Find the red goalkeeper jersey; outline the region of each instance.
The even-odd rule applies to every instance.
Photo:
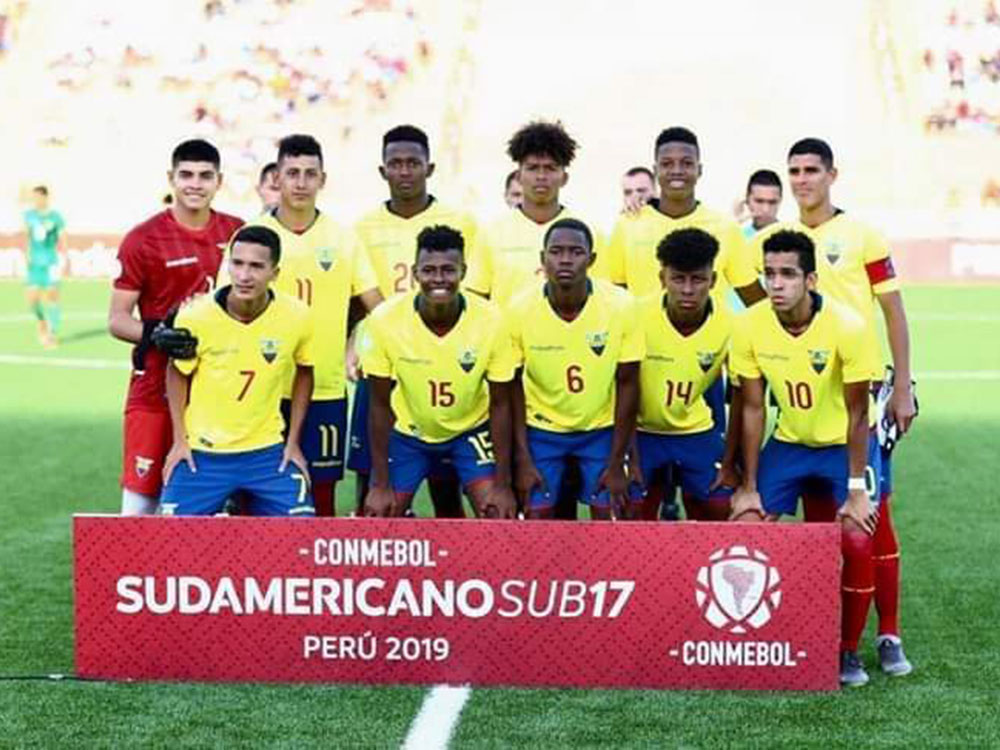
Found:
[[[228,241],[243,222],[237,217],[212,211],[208,224],[202,229],[191,229],[179,223],[168,208],[133,228],[123,239],[118,252],[120,272],[113,284],[115,288],[139,292],[138,307],[142,321],[162,319],[187,299],[211,290],[219,270]],[[165,389],[165,370],[168,358],[152,347],[145,357],[143,370],[132,373],[125,409],[166,410]]]

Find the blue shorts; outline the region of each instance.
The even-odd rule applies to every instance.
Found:
[[[529,427],[527,433],[529,450],[536,468],[543,479],[544,487],[532,490],[528,505],[533,509],[554,507],[560,495],[568,457],[576,457],[582,479],[580,496],[578,501],[599,507],[609,507],[610,496],[606,489],[597,493],[598,481],[607,464],[611,449],[613,432],[611,427],[581,432],[561,433]]]
[[[360,474],[371,474],[371,459],[368,435],[368,423],[370,392],[368,378],[361,378],[356,382],[351,409],[350,422],[349,450],[347,464],[347,468]]]
[[[344,438],[346,434],[346,426],[347,400],[344,399],[310,401],[300,436],[300,447],[307,460],[311,477],[315,481],[341,480],[344,473]],[[290,400],[283,400],[281,406],[282,415],[285,421],[286,433],[290,414]]]
[[[485,423],[450,440],[439,443],[429,443],[393,430],[389,442],[389,464],[390,484],[394,492],[402,494],[414,494],[423,480],[431,476],[439,476],[449,468],[456,473],[463,486],[468,487],[476,481],[494,478],[496,469],[491,443],[489,424]]]
[[[714,499],[729,499],[735,488],[709,489],[715,478],[724,453],[725,442],[714,429],[698,433],[681,435],[665,435],[638,431],[637,436],[640,468],[647,484],[651,482],[657,472],[667,471],[671,473],[673,483],[681,486],[684,493],[699,501]]]
[[[806,494],[832,497],[838,506],[842,505],[847,498],[848,454],[846,445],[816,448],[770,439],[761,454],[758,475],[758,487],[765,513],[795,515],[800,495]],[[873,503],[878,504],[878,479],[881,468],[880,451],[871,449],[873,442],[869,441],[868,460],[869,464],[866,468],[866,479],[869,495]]]
[[[160,505],[162,514],[192,516],[212,515],[221,511],[231,495],[241,490],[251,495],[247,512],[255,516],[283,516],[314,515],[313,501],[304,476],[294,465],[287,466],[284,472],[278,472],[284,447],[280,444],[261,449],[236,453],[214,453],[192,450],[196,471],[192,472],[185,462],[178,464],[162,492]]]

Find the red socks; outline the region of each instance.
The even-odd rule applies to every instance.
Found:
[[[312,488],[316,517],[331,517],[335,515],[335,506],[334,501],[336,480],[314,480]]]
[[[878,635],[899,635],[900,568],[899,563],[899,546],[891,516],[891,494],[882,494],[881,499],[879,519],[874,536],[873,556],[875,572],[875,603],[878,616]]]
[[[841,592],[842,604],[841,651],[856,651],[867,617],[875,585],[875,574],[872,556],[873,540],[865,531],[842,529],[842,555],[843,559]]]

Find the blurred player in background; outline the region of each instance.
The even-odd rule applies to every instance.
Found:
[[[166,388],[172,422],[173,444],[164,465],[163,515],[212,515],[221,511],[229,497],[238,491],[244,494],[249,515],[285,516],[314,515],[307,464],[298,442],[313,387],[313,328],[308,308],[300,301],[268,288],[278,275],[281,252],[279,235],[265,227],[251,226],[240,229],[233,239],[227,265],[230,284],[183,307],[177,316],[177,327],[190,331],[197,343],[191,358],[171,360],[166,376]],[[290,415],[284,440],[281,398],[290,375],[293,381]]]
[[[743,225],[742,230],[745,238],[749,240],[758,232],[778,221],[778,214],[782,198],[782,184],[779,176],[772,170],[762,169],[754,172],[749,179],[745,199],[745,204],[750,216],[748,221]]]
[[[440,225],[452,227],[461,233],[466,248],[472,248],[476,235],[476,225],[471,215],[440,201],[428,192],[427,182],[434,172],[427,134],[412,125],[400,125],[386,132],[383,137],[379,174],[388,186],[389,198],[357,222],[356,231],[375,271],[380,292],[385,299],[413,293],[419,285],[414,275],[414,254],[419,234],[429,226]],[[362,513],[371,469],[368,429],[369,390],[367,380],[362,376],[357,382],[351,414],[349,468],[356,472],[356,512]],[[439,466],[429,477],[431,496],[437,517],[463,517],[461,487],[453,470]],[[354,378],[357,372],[348,372]]]
[[[262,169],[259,175],[258,183],[255,189],[261,201],[261,212],[266,213],[275,209],[278,205],[280,201],[280,190],[277,180],[277,162],[269,162]]]
[[[365,505],[365,515],[398,516],[408,510],[420,483],[445,462],[457,473],[478,517],[514,518],[516,507],[510,481],[511,418],[510,411],[510,384],[514,376],[513,352],[498,307],[474,295],[464,295],[459,291],[465,268],[462,233],[446,226],[432,226],[418,234],[413,273],[419,291],[397,296],[378,309],[366,323],[359,347],[371,389],[371,484]]]
[[[868,450],[868,394],[875,355],[866,344],[863,321],[854,311],[817,292],[816,247],[805,233],[779,230],[762,243],[764,274],[770,301],[743,314],[734,333],[731,359],[733,371],[740,379],[743,401],[742,447],[744,467],[743,483],[733,498],[733,519],[748,521],[796,514],[799,498],[808,494],[821,499],[829,510],[818,518],[811,515],[811,505],[805,505],[807,521],[842,519],[842,618],[840,678],[843,685],[863,686],[869,679],[856,653],[871,601],[874,579],[872,539],[878,513],[869,496],[870,475],[877,470],[878,452]],[[764,380],[779,402],[779,417],[774,433],[761,452],[765,424]]]
[[[277,181],[280,191],[279,206],[254,222],[272,230],[280,237],[282,250],[282,272],[273,283],[274,289],[298,298],[310,308],[316,329],[314,348],[315,383],[301,438],[302,449],[309,463],[316,514],[324,517],[334,515],[336,482],[343,477],[347,423],[347,405],[345,360],[348,331],[348,314],[352,299],[356,298],[363,310],[370,311],[383,300],[368,257],[354,231],[339,224],[316,207],[317,197],[326,181],[321,145],[311,135],[288,135],[280,141],[277,162]],[[292,382],[288,379],[282,408],[287,422],[290,417]]]
[[[515,485],[528,518],[553,518],[570,456],[578,461],[582,482],[574,500],[589,504],[592,518],[607,519],[624,515],[627,494],[626,453],[635,425],[639,394],[638,378],[645,342],[637,319],[635,302],[630,294],[601,279],[590,279],[587,271],[594,261],[592,233],[583,222],[569,218],[556,220],[546,232],[540,259],[546,275],[546,283],[524,289],[511,303],[505,314],[510,327],[515,357],[521,369],[514,390],[523,389],[523,398],[514,400]]]
[[[812,238],[816,246],[820,291],[855,310],[865,320],[866,340],[876,363],[882,361],[875,311],[875,301],[882,310],[892,361],[892,370],[883,383],[882,372],[873,371],[871,377],[881,390],[879,399],[885,410],[877,416],[882,425],[881,433],[890,437],[884,441],[879,481],[880,503],[879,523],[875,533],[875,601],[879,619],[876,644],[881,668],[888,674],[901,677],[913,670],[903,651],[899,625],[899,545],[891,515],[893,490],[891,451],[896,439],[907,433],[917,412],[911,373],[909,331],[903,300],[888,244],[883,236],[862,222],[833,205],[830,191],[838,175],[831,146],[819,139],[807,138],[795,143],[788,153],[789,183],[799,208],[798,226]],[[880,430],[872,430],[871,440],[877,441]]]
[[[719,379],[727,358],[733,322],[728,306],[714,304],[709,295],[717,277],[713,267],[718,248],[716,239],[699,228],[678,229],[666,236],[657,248],[663,290],[639,301],[639,321],[645,337],[646,355],[640,366],[640,400],[635,447],[630,466],[647,493],[642,505],[632,508],[631,517],[655,520],[663,501],[681,487],[687,520],[725,521],[729,515],[731,494],[740,481],[735,466],[739,444],[742,401],[738,387],[735,391],[725,441],[713,427],[713,416],[703,394]]]
[[[523,189],[518,178],[518,170],[513,170],[506,176],[505,183],[504,199],[507,206],[512,209],[519,208],[523,199]]]
[[[641,206],[647,204],[649,200],[656,197],[656,188],[654,174],[648,167],[636,166],[629,169],[622,178],[623,211],[631,210],[631,206]]]
[[[178,145],[173,151],[168,176],[173,192],[172,205],[131,230],[124,238],[118,250],[119,276],[114,280],[109,309],[109,332],[116,338],[136,345],[132,357],[133,368],[125,407],[122,484],[122,515],[143,515],[155,513],[162,485],[163,463],[171,444],[171,424],[165,396],[165,374],[168,357],[190,351],[190,340],[171,328],[171,319],[181,302],[212,290],[228,241],[242,223],[241,219],[212,210],[211,203],[222,182],[219,151],[205,140],[189,140]]]
[[[61,258],[65,259],[66,247],[64,219],[59,212],[51,209],[49,205],[49,192],[47,186],[39,185],[32,189],[32,208],[24,212],[23,219],[27,233],[26,250],[26,295],[29,308],[37,320],[39,340],[43,347],[50,348],[57,346],[61,319],[58,288],[58,269]]]

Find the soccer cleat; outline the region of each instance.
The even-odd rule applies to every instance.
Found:
[[[875,640],[881,669],[887,675],[898,677],[907,675],[913,671],[913,666],[906,658],[899,638],[891,635],[882,635]]]
[[[842,651],[840,657],[840,681],[841,685],[851,687],[860,687],[865,685],[869,682],[869,677],[856,651]]]

